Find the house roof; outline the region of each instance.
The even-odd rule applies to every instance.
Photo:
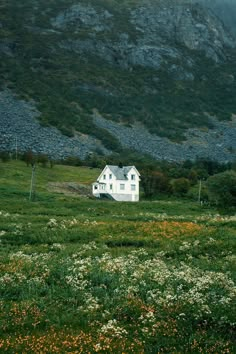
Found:
[[[127,180],[127,175],[129,171],[133,168],[137,169],[133,166],[125,166],[121,167],[112,165],[107,165],[107,166],[115,176],[118,180]]]

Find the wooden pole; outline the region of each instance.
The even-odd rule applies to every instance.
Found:
[[[17,135],[15,138],[15,158],[17,161],[18,157],[18,144]]]
[[[199,205],[201,202],[201,196],[202,182],[200,178],[199,183],[198,198]]]

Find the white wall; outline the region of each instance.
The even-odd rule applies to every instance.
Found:
[[[133,168],[130,170],[127,176],[128,180],[116,180],[116,178],[112,172],[109,167],[106,167],[98,179],[99,182],[98,189],[95,189],[95,183],[93,186],[93,194],[98,197],[100,193],[107,193],[111,195],[115,200],[124,201],[139,201],[139,177],[135,169]],[[135,177],[132,180],[132,174]],[[134,185],[136,187],[130,187]],[[135,188],[135,190],[132,189]]]

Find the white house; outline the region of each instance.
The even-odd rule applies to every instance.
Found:
[[[122,167],[110,165],[106,165],[102,172],[95,183],[93,183],[92,188],[93,195],[100,198],[105,197],[119,201],[139,201],[139,187],[140,175],[137,169],[133,166],[124,166]]]

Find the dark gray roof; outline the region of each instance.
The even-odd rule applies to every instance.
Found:
[[[128,172],[135,166],[128,166],[118,167],[120,166],[107,165],[107,167],[109,167],[111,171],[115,176],[118,180],[127,180],[127,176]]]

